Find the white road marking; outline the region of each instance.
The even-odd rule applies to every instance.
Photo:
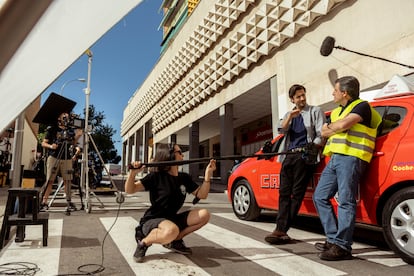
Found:
[[[392,251],[378,250],[375,246],[371,246],[366,244],[355,242],[352,247],[355,249],[372,249],[373,251],[357,254],[353,254],[353,256],[383,265],[390,267],[394,267],[398,266],[407,265],[401,258],[397,257],[390,257],[390,255],[396,254]],[[273,231],[275,227],[275,224],[263,222],[259,222],[245,221],[239,219],[232,213],[214,213],[214,215],[237,222],[243,224],[258,228],[262,230],[268,231],[269,233]],[[308,243],[312,245],[325,239],[325,236],[319,234],[301,230],[293,228],[291,228],[288,234],[293,238],[299,240],[303,240]]]
[[[277,248],[264,242],[260,242],[250,238],[217,226],[212,224],[208,224],[197,231],[196,234],[218,245],[234,252],[253,262],[262,266],[269,270],[281,275],[330,275],[345,275],[346,273],[341,271],[311,260],[288,252]]]
[[[355,256],[359,258],[363,259],[380,264],[385,266],[392,267],[407,265],[401,258],[395,257],[389,257],[389,255],[394,255],[394,252],[390,251],[377,250],[375,251],[371,251],[358,254],[352,254]]]
[[[173,252],[157,244],[152,245],[148,250],[146,254],[145,261],[142,263],[136,263],[133,258],[136,247],[135,234],[135,228],[138,222],[131,217],[119,217],[111,230],[110,235],[113,240],[133,271],[138,275],[202,275],[210,275],[191,261],[191,260],[184,256]],[[115,218],[100,218],[101,222],[107,230],[110,228],[113,223]]]
[[[61,245],[61,241],[63,226],[63,219],[49,219],[49,223],[48,246],[43,247],[42,242],[42,226],[40,225],[26,226],[25,234],[26,234],[24,242],[15,244],[14,239],[16,237],[10,236],[13,241],[3,248],[0,255],[1,259],[1,264],[19,262],[29,262],[38,266],[40,270],[35,275],[57,275],[58,273]]]

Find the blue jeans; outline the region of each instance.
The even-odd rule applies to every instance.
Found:
[[[351,251],[352,249],[354,226],[355,228],[356,204],[356,197],[359,183],[362,175],[366,168],[368,163],[356,157],[339,154],[333,154],[330,160],[322,173],[321,177],[314,193],[313,200],[321,221],[328,242],[335,244],[346,250]],[[338,191],[338,216],[336,217],[330,200],[334,197]]]

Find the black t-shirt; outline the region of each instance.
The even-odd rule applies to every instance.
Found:
[[[354,113],[357,114],[362,117],[363,120],[360,123],[368,127],[371,127],[371,117],[372,115],[370,106],[368,102],[364,101],[358,104],[354,107],[353,108],[350,113]],[[342,107],[341,113],[351,102],[350,100],[345,107]]]
[[[54,143],[58,145],[58,146],[55,150],[49,149],[48,154],[52,156],[61,160],[68,160],[72,158],[71,147],[73,143],[74,134],[74,130],[63,129],[57,126],[52,126],[47,129],[45,139],[47,139],[49,144],[53,144]]]
[[[153,172],[144,177],[141,181],[146,191],[149,191],[151,206],[145,213],[140,222],[142,224],[150,219],[157,218],[164,218],[169,219],[174,217],[183,205],[187,194],[193,192],[199,187],[191,178],[189,174],[181,172],[179,172],[178,176],[173,176],[166,172]]]

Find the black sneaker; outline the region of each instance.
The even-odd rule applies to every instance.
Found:
[[[315,243],[315,245],[314,245],[316,249],[320,251],[324,251],[329,250],[332,246],[333,244],[328,242],[328,241],[323,242],[325,243],[319,242]]]
[[[40,212],[46,212],[49,208],[48,204],[46,203],[41,203],[40,208]]]
[[[188,255],[192,254],[192,252],[191,248],[186,247],[183,240],[181,239],[182,240],[177,240],[173,241],[170,243],[163,245],[164,247],[173,251],[184,255]]]
[[[329,249],[318,254],[319,258],[323,260],[330,261],[350,260],[353,258],[351,252],[346,250],[335,244],[332,244],[332,245]]]
[[[73,211],[77,211],[77,209],[74,203],[70,202],[67,202],[67,210],[71,212]]]
[[[146,252],[148,248],[145,243],[139,240],[137,243],[137,247],[133,256],[135,261],[138,262],[143,262]]]
[[[145,236],[143,232],[142,231],[142,227],[143,226],[139,225],[135,228],[135,237],[137,244],[139,240],[140,241],[145,238]]]

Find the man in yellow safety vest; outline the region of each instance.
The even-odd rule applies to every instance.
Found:
[[[361,177],[372,157],[374,151],[377,129],[381,122],[381,116],[365,101],[359,99],[359,82],[354,76],[346,76],[336,80],[333,94],[334,100],[339,106],[332,111],[329,123],[322,125],[322,136],[328,138],[323,154],[331,158],[323,171],[313,197],[314,203],[319,215],[327,240],[323,243],[316,243],[315,247],[322,252],[318,254],[320,259],[329,261],[346,260],[352,259],[352,238],[355,224],[356,206],[356,194]],[[339,208],[336,217],[330,200],[334,197],[338,193]]]

